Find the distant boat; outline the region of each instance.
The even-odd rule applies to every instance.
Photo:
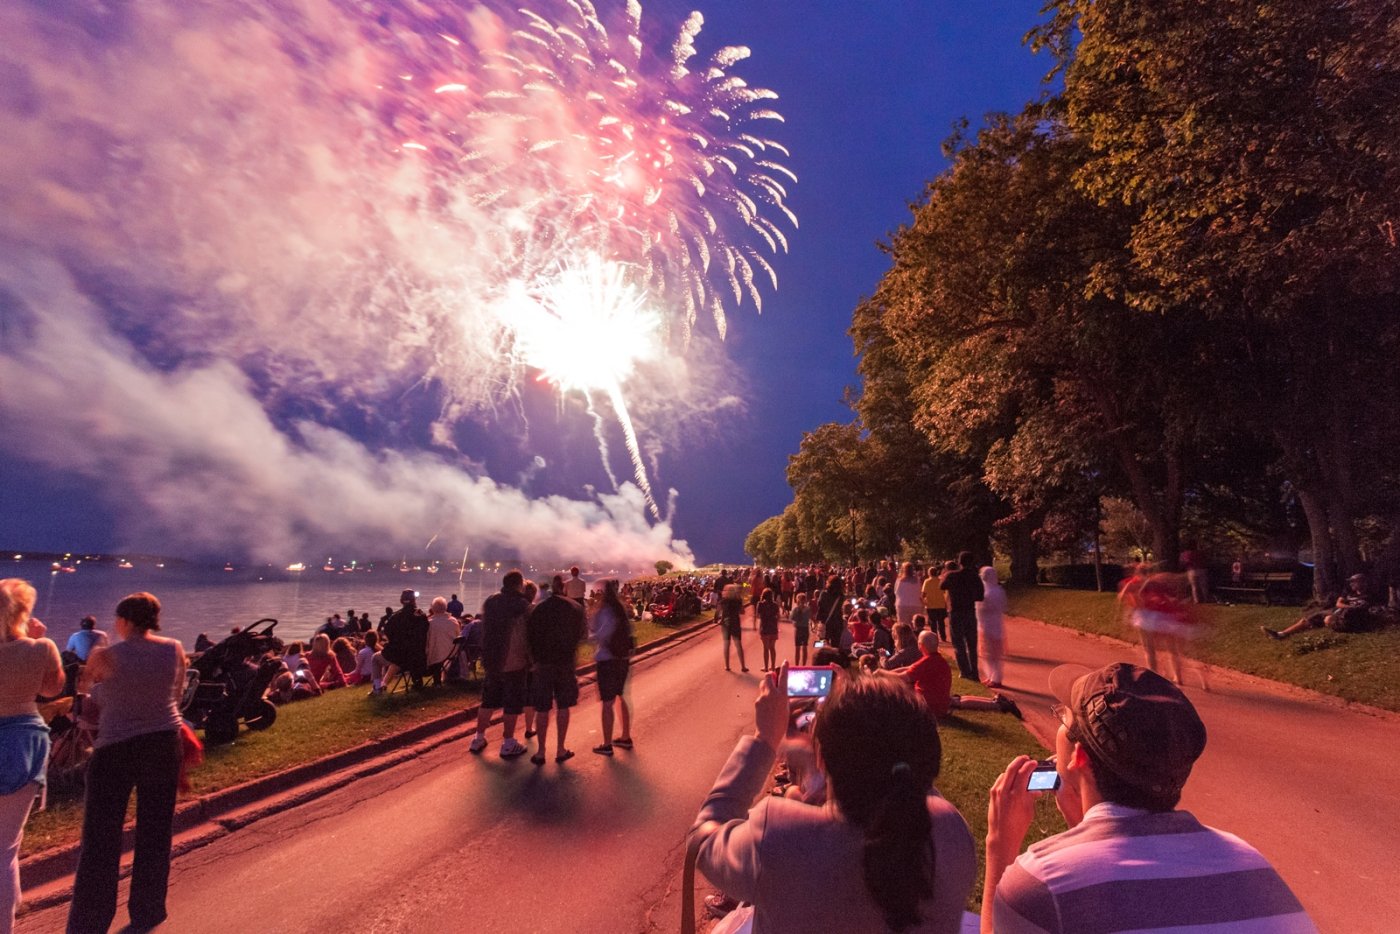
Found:
[[[426,573],[431,574],[435,574],[439,573],[440,569],[437,565],[430,565],[424,569]]]
[[[226,572],[231,572],[235,570],[231,563],[226,563],[223,569]]]
[[[129,561],[124,559],[119,561],[117,565],[118,569],[131,569],[135,566]]]
[[[306,570],[306,565],[300,562],[296,562],[287,566],[286,570],[290,572],[300,572]]]
[[[326,572],[334,572],[338,569],[333,565],[329,563],[323,566],[322,570]]]

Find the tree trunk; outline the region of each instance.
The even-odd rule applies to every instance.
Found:
[[[1297,488],[1298,498],[1308,522],[1312,545],[1314,563],[1313,582],[1313,596],[1315,601],[1325,604],[1330,596],[1338,592],[1334,570],[1335,558],[1326,509],[1321,498],[1314,489],[1301,487]]]
[[[1011,583],[1017,586],[1034,586],[1037,581],[1037,549],[1033,534],[1034,530],[1033,523],[1028,519],[1019,519],[1010,526]]]

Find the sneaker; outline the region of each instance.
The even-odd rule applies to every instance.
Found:
[[[528,752],[528,748],[513,737],[508,739],[503,743],[499,753],[500,757],[505,758],[514,758],[523,755]]]
[[[714,894],[704,897],[705,913],[711,918],[720,919],[732,912],[738,905],[737,901],[725,895]]]
[[[1278,631],[1264,626],[1260,626],[1260,629],[1269,639],[1277,641],[1283,638],[1282,634]]]
[[[485,737],[479,734],[473,738],[469,746],[469,751],[474,754],[479,754],[487,747],[487,741]]]
[[[614,754],[612,745],[607,743],[594,746],[592,750],[595,753],[600,755],[611,756]]]
[[[1018,706],[1014,701],[1002,694],[996,693],[992,696],[1001,711],[1010,713],[1019,720],[1024,718]]]

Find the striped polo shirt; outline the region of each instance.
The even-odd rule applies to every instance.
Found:
[[[1230,934],[1316,934],[1316,928],[1286,884],[1260,853],[1238,837],[1204,826],[1186,811],[1150,812],[1105,802],[1092,807],[1078,826],[1033,845],[1006,871],[997,888],[994,905],[995,930],[1000,934],[1151,932]]]

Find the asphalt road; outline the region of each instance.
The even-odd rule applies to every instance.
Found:
[[[597,692],[585,688],[569,743],[579,755],[564,766],[498,759],[499,726],[485,755],[474,758],[459,741],[218,840],[175,861],[166,930],[182,932],[431,931],[510,932],[667,932],[677,929],[683,837],[709,785],[739,736],[750,726],[758,674],[724,673],[715,630],[637,664],[629,689],[635,712],[636,750],[605,759],[587,751],[599,739]],[[1374,714],[1291,688],[1213,669],[1208,693],[1192,678],[1187,690],[1208,726],[1209,744],[1186,789],[1182,804],[1208,824],[1243,836],[1275,864],[1324,932],[1392,932],[1400,912],[1400,814],[1394,789],[1400,778],[1400,715]],[[1007,690],[1020,702],[1030,728],[1046,741],[1053,734],[1045,676],[1063,660],[1095,665],[1136,658],[1133,647],[1015,618],[1008,626]],[[21,918],[20,934],[62,931],[65,905]],[[745,639],[757,656],[757,637],[746,627]]]
[[[500,726],[487,733],[492,745],[478,758],[459,741],[280,815],[261,821],[175,860],[164,931],[236,934],[323,931],[386,932],[633,932],[677,930],[684,837],[703,798],[739,736],[750,727],[759,674],[724,673],[716,629],[636,665],[629,683],[636,748],[607,759],[589,751],[601,738],[596,688],[585,688],[568,739],[577,756],[561,766],[553,762],[553,736],[546,765],[498,758]],[[20,918],[21,934],[62,931],[67,905]]]

